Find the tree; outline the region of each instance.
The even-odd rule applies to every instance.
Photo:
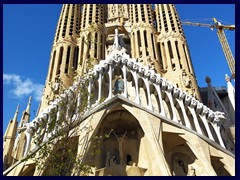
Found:
[[[79,137],[78,133],[82,130],[79,125],[82,122],[84,113],[90,109],[89,103],[93,95],[88,93],[88,87],[89,81],[95,77],[88,74],[88,77],[78,80],[79,84],[75,86],[77,89],[69,88],[66,96],[60,95],[58,98],[59,102],[56,108],[50,112],[49,116],[48,121],[42,124],[41,133],[37,133],[34,137],[34,143],[39,145],[38,151],[34,155],[30,156],[36,164],[37,170],[41,175],[60,176],[79,175],[92,173],[92,164],[85,164],[84,160],[85,156],[78,155]],[[88,150],[88,155],[94,155],[100,153],[100,150],[97,148],[103,137],[94,136],[90,141],[86,142],[86,146]],[[89,134],[92,129],[88,127],[87,134]],[[109,137],[106,134],[105,138]]]
[[[83,116],[86,111],[90,110],[89,104],[94,94],[89,94],[88,89],[89,82],[94,78],[94,75],[88,70],[93,68],[94,58],[89,58],[86,62],[86,71],[88,74],[81,75],[81,79],[78,75],[75,83],[79,83],[72,89],[67,89],[68,92],[66,96],[59,95],[65,91],[63,84],[59,78],[58,84],[59,90],[54,92],[55,88],[53,83],[52,86],[52,92],[55,93],[53,97],[58,97],[59,102],[56,109],[50,112],[50,121],[43,123],[41,132],[34,137],[35,143],[40,145],[38,151],[31,157],[36,164],[37,169],[40,174],[45,175],[63,176],[87,174],[92,173],[92,164],[85,164],[84,160],[85,156],[78,155],[79,139],[78,141],[79,136],[78,132],[82,130],[79,125],[82,121]],[[97,148],[99,143],[101,143],[102,137],[94,136],[88,141],[86,146],[88,149],[88,156],[100,153],[100,150]],[[93,31],[96,31],[96,27],[92,25],[89,31],[91,35],[86,43],[90,43],[93,35]],[[87,134],[89,134],[92,130],[90,127]],[[107,138],[108,134],[104,137]]]

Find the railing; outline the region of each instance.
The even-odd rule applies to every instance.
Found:
[[[56,99],[41,113],[34,119],[30,123],[24,124],[24,132],[26,135],[26,144],[24,153],[24,157],[29,151],[39,145],[37,144],[31,147],[33,135],[40,134],[45,128],[48,129],[47,122],[51,122],[51,117],[55,114],[57,122],[62,111],[60,103],[66,98],[72,98],[72,93],[82,86],[83,82],[89,82],[88,90],[91,95],[94,87],[96,93],[94,99],[88,98],[88,109],[84,112],[80,112],[76,111],[75,115],[71,118],[76,118],[78,116],[93,110],[99,106],[102,102],[106,102],[115,96],[115,94],[119,94],[125,98],[136,103],[140,106],[144,107],[153,112],[158,113],[162,116],[178,124],[194,131],[198,134],[205,136],[209,139],[219,144],[224,148],[225,148],[220,132],[220,121],[225,119],[222,112],[214,112],[202,103],[175,86],[155,72],[142,64],[131,58],[126,54],[116,50],[105,60],[100,61],[100,64],[94,66],[93,70],[80,79],[76,80],[73,85]],[[122,79],[123,83],[123,91],[117,92],[114,88],[116,77]],[[42,142],[46,141],[58,131],[57,127],[51,132],[45,131]],[[79,95],[76,102],[78,107],[81,103],[81,97]],[[66,118],[70,118],[70,117],[66,114]],[[44,127],[43,124],[47,124]]]

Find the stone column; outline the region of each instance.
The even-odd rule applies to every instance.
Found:
[[[140,100],[138,88],[138,80],[136,71],[133,72],[133,76],[135,83],[135,96],[136,94],[135,102],[138,104],[140,104]]]
[[[102,74],[103,73],[99,72],[98,84],[99,84],[98,98],[98,103],[100,103],[102,90]]]
[[[159,83],[161,82],[155,82],[158,84],[153,84],[155,87],[158,94],[159,99],[159,103],[161,104],[159,104],[161,109],[160,114],[161,115],[165,117],[166,117],[165,111],[164,110],[162,97],[160,85]]]
[[[124,97],[127,98],[128,98],[127,91],[127,83],[126,70],[126,65],[123,65],[122,69],[123,73],[124,85]]]
[[[148,109],[152,111],[153,109],[152,105],[150,92],[149,83],[148,79],[144,78],[144,82],[146,86],[147,92],[148,105]]]
[[[111,99],[112,97],[112,68],[111,64],[109,64],[109,68],[108,72],[109,78],[109,90],[108,99]]]
[[[217,135],[217,137],[221,146],[226,149],[226,148],[222,139],[220,132],[220,125],[219,127],[218,123],[213,123],[213,127]]]
[[[169,99],[171,108],[172,108],[173,117],[172,120],[178,123],[178,122],[175,110],[172,96],[171,91],[172,93],[173,86],[169,84],[167,84],[167,90],[165,91]]]
[[[31,143],[33,131],[34,130],[30,127],[28,127],[24,133],[25,133],[26,137],[26,144],[24,152],[24,156],[26,156],[29,151]]]

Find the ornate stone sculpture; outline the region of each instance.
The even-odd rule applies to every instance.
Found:
[[[190,88],[191,86],[191,81],[189,77],[185,71],[182,72],[182,76],[183,82],[185,87]]]

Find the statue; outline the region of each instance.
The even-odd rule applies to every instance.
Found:
[[[120,160],[120,164],[123,164],[124,163],[123,158],[123,146],[122,148],[123,144],[122,143],[125,136],[126,136],[126,132],[128,131],[125,131],[124,135],[119,137],[119,139],[116,135],[119,145],[119,152]]]
[[[185,87],[189,88],[191,84],[191,81],[189,77],[185,71],[183,71],[182,76],[183,82],[185,86]]]
[[[113,151],[112,149],[108,151],[106,157],[106,167],[109,167],[117,164],[117,162],[118,152],[114,150]]]
[[[196,176],[196,171],[194,167],[190,166],[189,172],[187,176]]]
[[[154,63],[151,58],[151,56],[149,56],[147,57],[147,61],[149,68],[150,69],[154,69]]]
[[[118,29],[116,27],[115,32],[115,36],[113,45],[113,49],[120,50],[119,41]]]
[[[124,90],[124,81],[123,80],[119,78],[115,83],[115,88],[114,88],[116,93],[121,94]]]
[[[53,91],[54,93],[58,93],[60,85],[59,80],[58,76],[57,78],[56,76],[55,81],[53,85]]]

